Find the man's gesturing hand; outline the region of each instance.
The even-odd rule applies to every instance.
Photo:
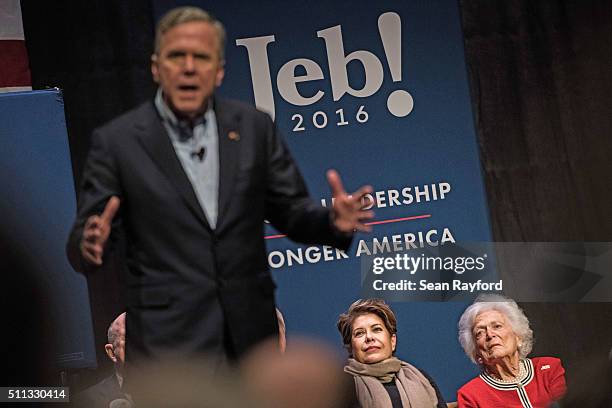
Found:
[[[111,231],[112,221],[118,210],[120,205],[120,201],[118,197],[112,196],[106,205],[102,214],[90,216],[87,220],[85,224],[80,244],[80,250],[83,257],[87,262],[97,265],[101,265],[104,251],[104,247]]]
[[[346,233],[351,233],[356,230],[369,232],[372,229],[362,221],[373,219],[375,212],[362,210],[362,199],[364,195],[372,192],[372,186],[364,186],[350,196],[345,190],[339,175],[334,169],[327,172],[327,179],[331,189],[334,200],[333,210],[334,214],[334,225],[340,231]]]

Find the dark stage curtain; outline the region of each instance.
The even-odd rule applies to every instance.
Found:
[[[612,236],[612,219],[607,212],[612,206],[611,170],[612,140],[609,135],[612,124],[612,82],[609,78],[612,62],[612,4],[608,1],[551,1],[463,0],[462,7],[464,34],[474,108],[495,238],[500,241],[610,241]]]
[[[65,108],[75,179],[78,184],[89,146],[90,132],[96,127],[134,106],[153,94],[154,87],[150,77],[149,63],[153,44],[154,27],[152,7],[149,0],[112,1],[104,0],[77,1],[63,0],[47,2],[22,0],[22,13],[30,63],[33,68],[32,81],[34,90],[57,86],[64,91]]]
[[[612,241],[612,217],[607,213],[612,207],[612,136],[612,82],[609,78],[612,64],[612,1],[461,0],[464,35],[473,104],[494,237],[496,241],[538,242],[543,241]],[[589,355],[605,359],[612,346],[612,303],[558,304],[522,303],[537,338],[533,355],[554,355],[563,358],[571,384],[575,370]],[[579,385],[584,378],[574,379]]]

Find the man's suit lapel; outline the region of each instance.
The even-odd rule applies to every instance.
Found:
[[[238,112],[222,100],[216,98],[214,106],[217,123],[219,139],[219,161],[220,165],[219,186],[219,204],[218,209],[217,230],[222,224],[224,215],[230,203],[239,161],[240,145],[240,116]]]
[[[150,156],[155,164],[160,168],[163,174],[167,177],[191,210],[195,215],[204,225],[208,230],[210,228],[193,188],[177,156],[171,141],[157,113],[153,104],[148,105],[149,109],[140,121],[135,124],[139,141]]]

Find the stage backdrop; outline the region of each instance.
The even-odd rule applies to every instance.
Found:
[[[375,192],[370,199],[378,224],[371,235],[358,234],[351,249],[344,254],[320,247],[304,247],[291,242],[268,227],[268,260],[278,284],[278,304],[285,316],[289,335],[302,334],[319,336],[341,347],[335,325],[336,317],[360,296],[360,257],[392,247],[394,239],[406,247],[406,240],[427,246],[445,242],[490,241],[490,229],[470,103],[459,12],[456,0],[440,1],[260,1],[195,2],[223,21],[228,32],[226,76],[220,94],[249,101],[274,117],[301,168],[312,195],[324,205],[331,205],[324,172],[331,167],[340,171],[348,191],[370,183]],[[439,383],[446,397],[453,400],[455,390],[476,372],[462,353],[456,339],[456,323],[465,303],[393,303],[398,319],[398,355],[427,370]],[[172,7],[186,2],[155,1],[157,18]]]
[[[31,324],[47,324],[55,335],[54,338],[39,339],[46,352],[55,355],[58,369],[93,367],[96,361],[87,288],[84,277],[76,273],[69,264],[65,252],[65,244],[76,210],[75,196],[64,113],[64,105],[61,93],[57,90],[10,93],[0,95],[0,115],[2,148],[0,152],[0,168],[3,175],[0,209],[3,228],[29,257],[32,271],[1,271],[7,273],[33,274],[45,294],[44,299],[37,299],[46,306],[41,322]]]

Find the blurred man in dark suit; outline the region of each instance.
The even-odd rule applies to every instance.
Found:
[[[372,190],[367,186],[351,195],[347,194],[336,171],[328,171],[328,180],[336,203],[332,209],[322,207],[309,198],[302,176],[269,116],[245,104],[216,97],[213,93],[223,80],[225,31],[221,23],[199,8],[183,7],[169,11],[158,23],[151,72],[159,87],[156,97],[95,131],[79,195],[78,214],[69,239],[68,252],[72,265],[77,269],[95,273],[95,265],[101,265],[111,230],[124,229],[127,243],[127,363],[144,359],[205,354],[218,364],[240,357],[250,348],[264,339],[278,334],[274,295],[275,286],[268,269],[264,240],[264,220],[269,220],[275,228],[300,242],[323,244],[347,250],[354,230],[369,231],[365,221],[373,217],[372,212],[361,210],[361,197]]]

